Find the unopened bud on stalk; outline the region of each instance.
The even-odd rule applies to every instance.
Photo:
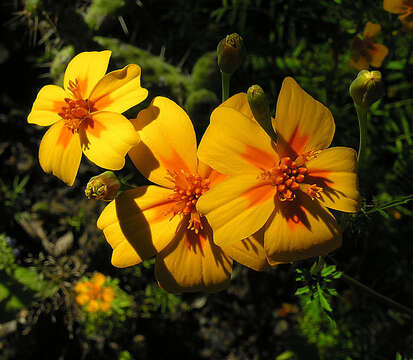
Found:
[[[384,96],[384,92],[385,92],[381,74],[379,71],[375,71],[361,70],[358,74],[355,80],[351,83],[350,88],[350,94],[355,104],[363,108],[368,109],[371,105]]]
[[[91,178],[88,183],[85,190],[85,194],[88,199],[102,200],[106,201],[110,201],[114,199],[121,185],[115,174],[111,171],[107,171]]]
[[[217,49],[218,66],[223,73],[232,74],[237,70],[242,63],[246,55],[246,51],[242,37],[236,33],[234,33],[227,36],[219,42]]]
[[[254,116],[254,117],[261,126],[272,139],[275,140],[275,135],[274,131],[272,127],[272,121],[270,111],[269,103],[266,95],[262,88],[258,85],[254,85],[249,88],[247,92],[249,105]]]

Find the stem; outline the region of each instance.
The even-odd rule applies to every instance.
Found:
[[[360,165],[364,160],[366,148],[367,134],[367,118],[368,110],[359,106],[356,104],[354,104],[356,110],[359,123],[359,129],[360,133],[359,142],[359,147],[357,160]]]
[[[228,99],[229,95],[229,89],[231,74],[227,73],[221,71],[222,87],[222,102],[226,101]]]
[[[377,298],[404,312],[409,314],[409,315],[413,316],[413,310],[387,297],[377,292],[353,278],[343,273],[342,273],[341,277],[346,281],[353,285],[354,285],[365,291],[372,296]]]

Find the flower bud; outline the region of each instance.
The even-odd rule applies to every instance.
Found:
[[[242,37],[236,33],[227,36],[219,42],[217,49],[218,66],[223,73],[232,74],[237,70],[242,63],[246,55],[246,51]]]
[[[107,171],[91,178],[88,183],[85,190],[85,194],[88,199],[102,200],[106,201],[110,201],[114,199],[121,185],[115,174],[111,171]]]
[[[363,108],[367,109],[374,103],[382,97],[384,96],[384,86],[382,80],[381,74],[379,71],[375,71],[362,70],[358,74],[355,80],[351,83],[349,91],[352,98],[355,104]]]
[[[254,117],[261,126],[272,139],[275,140],[275,135],[274,131],[272,127],[272,121],[270,111],[269,103],[266,95],[262,88],[258,85],[254,85],[249,88],[247,92],[249,105],[254,116]]]

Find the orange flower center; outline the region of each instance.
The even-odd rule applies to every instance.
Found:
[[[174,183],[174,193],[169,197],[177,202],[176,203],[172,211],[174,216],[178,214],[188,218],[189,216],[187,229],[192,230],[197,234],[203,229],[203,227],[200,214],[196,211],[196,204],[199,197],[209,189],[210,179],[203,179],[199,174],[189,174],[183,170],[180,171],[168,171],[169,175],[168,179]]]
[[[268,170],[264,171],[261,175],[261,179],[268,181],[277,188],[278,197],[280,201],[293,201],[296,197],[295,192],[300,189],[302,190],[313,199],[321,196],[320,194],[322,189],[314,184],[310,185],[305,183],[308,178],[308,170],[305,164],[309,160],[314,158],[318,155],[319,151],[310,151],[299,156],[293,161],[289,156],[281,158],[278,165]]]
[[[85,127],[88,123],[92,121],[92,118],[90,117],[90,113],[97,110],[93,106],[92,102],[88,101],[88,99],[83,99],[80,92],[79,83],[76,78],[75,82],[69,81],[68,89],[72,94],[72,98],[65,98],[66,106],[63,106],[61,110],[58,114],[64,119],[64,125],[72,131],[72,133],[78,132],[81,127]]]

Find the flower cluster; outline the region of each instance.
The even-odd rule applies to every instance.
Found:
[[[169,292],[198,291],[217,292],[228,286],[234,261],[258,271],[277,265],[329,253],[341,245],[341,236],[337,222],[328,208],[345,212],[357,212],[360,205],[356,171],[357,163],[355,151],[345,147],[329,147],[334,136],[335,124],[330,111],[304,91],[292,78],[285,78],[277,103],[276,116],[271,122],[278,141],[273,140],[254,118],[245,93],[236,94],[216,108],[198,149],[193,125],[186,112],[170,99],[156,96],[147,108],[139,112],[135,119],[128,120],[121,113],[145,99],[148,91],[140,87],[140,67],[133,64],[105,75],[111,51],[81,53],[69,63],[64,80],[64,89],[50,84],[40,90],[27,121],[49,128],[40,144],[39,157],[43,170],[54,174],[71,186],[77,174],[82,152],[92,161],[103,168],[114,170],[122,168],[126,152],[135,166],[153,185],[141,186],[121,192],[108,204],[99,217],[97,224],[113,249],[112,264],[118,267],[133,266],[155,255],[155,275],[160,286]],[[96,273],[91,281],[76,284],[77,301],[91,312],[108,310],[115,294],[110,287],[104,287],[105,277]]]
[[[94,313],[99,311],[106,312],[111,309],[112,302],[115,296],[114,289],[110,286],[104,286],[106,278],[103,274],[99,273],[95,273],[91,280],[86,279],[78,282],[75,286],[74,289],[77,294],[76,299],[77,303],[82,306],[86,306],[86,310],[91,313]]]

